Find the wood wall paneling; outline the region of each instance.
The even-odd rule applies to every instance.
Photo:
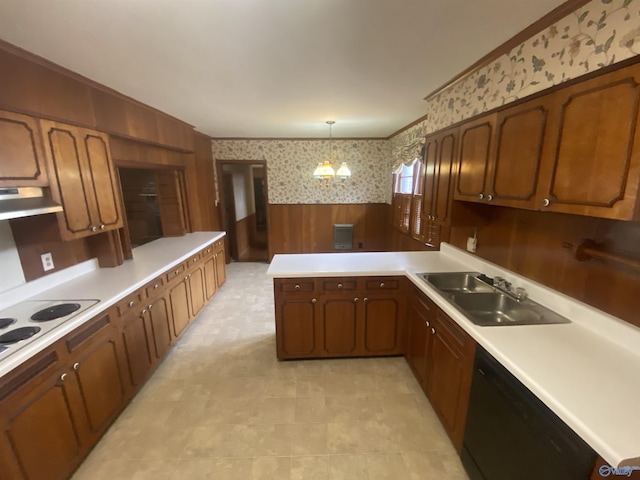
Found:
[[[95,127],[95,119],[91,93],[91,89],[87,84],[41,65],[19,55],[0,48],[0,75],[2,87],[0,91],[0,107],[10,110],[33,115],[67,122],[89,127]]]
[[[269,204],[269,244],[271,254],[286,253],[310,253],[333,252],[333,224],[354,224],[354,251],[381,251],[386,250],[387,240],[387,225],[389,221],[389,212],[390,206],[385,204]],[[362,248],[358,247],[361,242]]]
[[[43,276],[63,269],[85,261],[93,257],[91,250],[85,239],[66,241],[61,240],[56,214],[48,214],[9,220],[18,251],[26,281],[30,281]],[[55,268],[47,272],[43,271],[40,255],[51,252]]]
[[[210,137],[196,132],[194,136],[194,153],[190,160],[189,168],[187,170],[187,181],[188,195],[193,231],[212,231],[221,230],[221,221],[219,209],[215,204],[216,196],[214,181],[214,168]]]

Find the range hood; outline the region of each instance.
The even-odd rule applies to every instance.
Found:
[[[43,214],[58,212],[63,210],[62,206],[53,201],[51,198],[45,196],[42,188],[32,187],[22,187],[20,188],[0,188],[0,220],[5,220]]]

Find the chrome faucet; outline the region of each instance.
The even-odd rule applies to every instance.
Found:
[[[525,289],[521,287],[518,287],[512,290],[512,283],[501,277],[497,275],[494,279],[493,287],[497,289],[508,295],[518,301],[524,301],[528,296],[528,295]]]

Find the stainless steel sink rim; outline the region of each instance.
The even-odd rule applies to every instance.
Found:
[[[477,272],[442,272],[438,273],[424,273],[418,274],[421,278],[443,293],[452,305],[464,314],[476,325],[484,326],[530,325],[570,323],[572,322],[568,319],[530,299],[518,301],[490,285],[476,278],[481,273]],[[455,280],[459,282],[457,287]]]

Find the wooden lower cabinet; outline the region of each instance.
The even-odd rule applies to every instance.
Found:
[[[189,293],[191,310],[193,319],[200,312],[206,303],[205,292],[205,281],[204,272],[202,267],[198,267],[188,274]]]
[[[225,283],[226,279],[225,253],[223,243],[222,246],[218,249],[214,255],[215,263],[216,280],[216,284],[218,289]]]
[[[128,378],[130,385],[136,389],[142,385],[150,373],[154,362],[151,351],[149,338],[152,334],[149,330],[146,313],[146,312],[135,312],[130,314],[124,318],[121,332],[128,368]]]
[[[169,297],[171,310],[172,326],[172,333],[175,339],[178,337],[184,332],[190,321],[191,316],[189,306],[190,301],[187,280],[188,280],[187,276],[169,289]]]
[[[279,359],[390,355],[403,354],[404,322],[403,315],[404,303],[403,278],[397,277],[384,278],[363,277],[359,278],[274,279],[277,354]]]
[[[405,357],[415,376],[423,390],[427,393],[428,369],[428,362],[433,338],[431,331],[434,315],[435,317],[436,306],[425,296],[419,290],[414,289],[413,294],[408,302],[407,325],[408,332],[405,350]]]
[[[164,295],[151,303],[147,306],[149,321],[152,337],[152,352],[156,360],[161,360],[169,350],[172,344],[171,325],[171,317],[169,303],[168,299]]]
[[[218,287],[216,279],[216,259],[212,254],[209,258],[205,258],[203,262],[203,270],[205,282],[205,296],[207,301],[213,297],[217,291]]]

